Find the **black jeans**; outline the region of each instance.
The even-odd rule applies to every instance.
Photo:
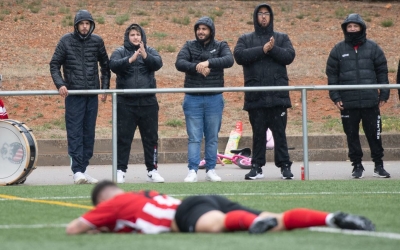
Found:
[[[148,171],[155,169],[157,169],[158,145],[158,114],[159,108],[158,104],[149,106],[137,106],[129,105],[129,103],[117,103],[117,169],[126,172],[130,154],[131,146],[136,128],[138,127],[142,139],[142,143],[144,151],[144,160]]]
[[[382,126],[381,121],[380,111],[378,106],[371,108],[347,109],[341,111],[341,117],[344,131],[347,137],[347,141],[349,150],[348,155],[350,160],[353,164],[357,164],[362,162],[363,153],[362,150],[359,135],[359,126],[361,120],[362,122],[362,126],[370,148],[371,153],[371,157],[375,165],[379,165],[383,163],[382,159],[384,155],[384,150],[382,146],[381,134],[381,130]]]
[[[95,129],[98,110],[98,95],[92,95],[87,96],[83,95],[68,95],[65,100],[65,118],[67,135],[68,145],[68,153],[71,159],[71,168],[73,173],[80,172],[84,173],[85,172],[90,160],[93,155],[93,151],[95,138]]]
[[[252,164],[257,164],[261,166],[264,166],[266,162],[266,133],[268,128],[272,131],[275,144],[274,151],[275,164],[278,168],[284,165],[292,166],[292,163],[289,156],[286,135],[287,115],[287,109],[284,107],[273,107],[271,108],[265,108],[253,109],[248,111],[249,117],[253,132],[253,145]]]

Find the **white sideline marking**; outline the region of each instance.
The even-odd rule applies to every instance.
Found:
[[[31,225],[0,225],[0,229],[29,229],[46,228],[58,228],[65,227],[68,225],[66,224],[33,224]]]
[[[334,228],[316,227],[312,227],[308,229],[311,231],[323,232],[328,233],[339,233],[348,235],[367,236],[377,237],[391,239],[400,240],[400,234],[396,233],[386,232],[375,232],[371,231],[351,230],[347,230]]]
[[[393,192],[385,191],[378,191],[376,192],[318,192],[296,193],[221,193],[218,195],[227,196],[255,196],[259,195],[272,196],[286,196],[297,195],[295,196],[302,195],[332,195],[355,194],[400,194],[400,191]],[[54,196],[56,197],[33,197],[30,199],[45,200],[58,200],[79,199],[90,199],[90,196],[86,196],[64,197],[58,197]],[[171,196],[181,196],[202,195],[209,195],[207,194],[168,194]],[[0,199],[0,201],[9,201],[9,199]]]
[[[259,195],[272,196],[286,196],[297,195],[295,196],[302,195],[333,195],[354,194],[400,194],[400,191],[393,192],[383,191],[379,191],[377,192],[311,192],[303,193],[305,192],[299,193],[219,193],[217,194],[213,193],[212,195],[233,196],[255,196]],[[201,195],[209,195],[207,194],[168,194],[171,196],[182,196]]]

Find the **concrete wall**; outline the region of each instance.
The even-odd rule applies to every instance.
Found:
[[[347,144],[345,135],[323,135],[319,136],[308,136],[309,146],[308,156],[310,161],[343,161],[348,160],[347,153]],[[36,166],[61,166],[70,165],[70,161],[67,152],[67,144],[66,140],[38,140],[38,148],[39,154]],[[183,163],[187,162],[187,138],[161,138],[159,141],[159,163]],[[94,155],[89,164],[98,165],[112,165],[112,143],[111,139],[97,139],[95,143]],[[400,160],[400,134],[383,134],[382,137],[385,154],[384,160]],[[289,152],[291,159],[295,161],[303,161],[303,147],[302,136],[288,136],[288,147],[293,148]],[[130,163],[133,164],[144,163],[142,145],[140,139],[134,139],[131,150]],[[370,160],[370,151],[365,136],[360,136],[364,154],[364,161]],[[242,137],[239,143],[239,148],[247,147],[252,148],[252,137]],[[222,137],[219,141],[219,152],[224,152],[228,137]],[[266,155],[269,162],[274,161],[273,150],[267,150]]]

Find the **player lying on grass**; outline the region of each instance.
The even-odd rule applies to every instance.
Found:
[[[126,232],[134,232],[148,234],[168,232],[216,233],[248,230],[249,233],[256,234],[271,231],[280,231],[317,226],[327,226],[345,229],[375,231],[375,225],[365,217],[338,212],[332,213],[301,208],[297,208],[280,213],[273,213],[265,211],[260,211],[245,207],[222,196],[214,195],[191,196],[181,200],[153,191],[126,192],[118,187],[115,183],[106,180],[98,183],[94,188],[91,195],[93,204],[95,208],[69,223],[66,229],[67,234],[73,234],[107,232],[121,233]]]

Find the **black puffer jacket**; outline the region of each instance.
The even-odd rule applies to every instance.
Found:
[[[244,34],[239,38],[234,50],[234,56],[237,63],[243,67],[245,87],[264,86],[288,86],[288,78],[286,66],[293,62],[295,55],[295,51],[287,34],[274,32],[273,25],[274,16],[271,7],[266,4],[260,4],[254,9],[253,18],[255,32]],[[261,92],[245,92],[244,110],[249,110],[257,108],[266,108],[278,106],[287,107],[291,107],[291,103],[288,91],[265,91]],[[258,24],[258,19],[257,15],[258,11],[261,7],[267,7],[270,13],[270,23],[265,29]],[[273,49],[266,54],[263,52],[263,47],[273,35],[275,41]]]
[[[124,36],[124,45],[116,49],[112,54],[110,60],[110,66],[112,71],[117,75],[116,82],[116,89],[147,89],[156,88],[155,71],[159,70],[163,65],[162,60],[158,52],[154,48],[147,46],[147,40],[145,32],[143,28],[137,24],[132,24],[126,29]],[[143,106],[153,105],[157,104],[156,94],[127,94],[125,95],[118,95],[118,101],[123,102],[128,102],[132,105]],[[132,63],[129,63],[129,59],[140,46],[136,46],[129,41],[129,32],[133,25],[138,26],[141,30],[141,35],[147,54],[146,60],[142,56],[138,56],[136,60]]]
[[[380,84],[388,84],[388,73],[387,62],[383,51],[376,43],[366,38],[366,26],[359,14],[350,14],[344,21],[341,26],[345,36],[345,41],[342,41],[335,45],[331,52],[327,61],[326,72],[329,85],[357,85]],[[376,107],[380,101],[387,101],[390,93],[389,89],[383,89],[379,91],[376,89],[359,89],[357,90],[333,90],[329,91],[330,98],[335,103],[342,101],[345,109],[364,108]],[[357,49],[354,48],[350,38],[351,34],[346,31],[347,23],[357,23],[362,27],[361,38]]]
[[[75,90],[100,89],[100,82],[98,68],[98,63],[100,64],[101,70],[101,89],[109,89],[110,75],[109,60],[104,43],[101,37],[93,33],[95,26],[94,20],[89,12],[85,10],[79,10],[75,17],[74,24],[75,29],[73,33],[68,33],[62,37],[56,47],[55,52],[50,62],[50,72],[54,83],[58,89],[63,86],[65,86],[70,90]],[[78,31],[78,23],[82,21],[90,21],[91,25],[89,33],[84,38]],[[63,75],[62,77],[60,69],[63,65]]]
[[[178,54],[175,65],[177,70],[185,73],[185,78],[184,87],[188,88],[224,87],[224,68],[232,67],[234,61],[232,53],[228,45],[225,41],[218,41],[214,39],[215,35],[215,27],[213,21],[208,17],[202,17],[195,23],[194,28],[196,40],[187,41]],[[196,29],[201,24],[208,26],[211,31],[211,41],[205,45],[198,41],[196,34]],[[208,60],[210,71],[209,75],[206,77],[196,71],[196,64]]]

